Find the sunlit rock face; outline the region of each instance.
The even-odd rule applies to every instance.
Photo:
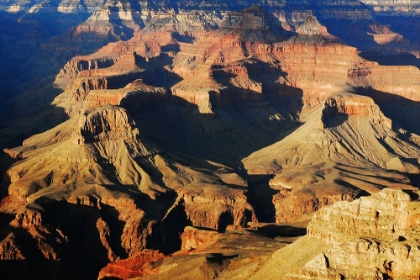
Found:
[[[364,197],[351,203],[345,202],[338,203],[331,207],[325,207],[316,214],[308,227],[308,237],[320,239],[329,244],[336,244],[326,252],[319,254],[302,268],[287,275],[285,279],[302,279],[308,275],[324,276],[328,279],[340,274],[346,277],[391,277],[395,279],[413,279],[419,276],[420,268],[418,264],[420,253],[415,241],[419,224],[417,207],[420,202],[411,200],[409,194],[399,191],[386,189],[371,197]]]
[[[417,15],[420,13],[420,1],[388,1],[384,0],[382,1],[362,0],[362,2],[370,7],[372,7],[375,12],[379,14],[385,14],[389,16],[392,15],[410,15],[408,16]]]
[[[338,202],[331,206],[327,206],[316,212],[307,228],[307,235],[290,245],[275,252],[272,256],[255,275],[255,279],[263,277],[269,279],[336,279],[342,278],[349,279],[386,279],[390,277],[394,279],[417,279],[419,271],[418,261],[420,257],[417,242],[419,219],[419,210],[418,191],[412,192],[388,189],[384,189],[378,193],[368,197],[363,197],[350,202]],[[294,251],[293,257],[289,254]]]

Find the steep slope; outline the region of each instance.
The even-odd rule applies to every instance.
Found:
[[[124,258],[147,248],[157,249],[167,253],[180,249],[180,233],[187,224],[222,231],[230,224],[244,226],[246,222],[253,219],[253,210],[245,197],[246,185],[242,179],[227,168],[196,159],[193,168],[179,163],[186,160],[168,155],[163,156],[161,151],[155,148],[147,148],[140,139],[139,132],[134,123],[122,108],[108,105],[83,112],[53,129],[26,140],[23,146],[5,151],[19,160],[7,173],[10,183],[8,190],[9,195],[2,200],[1,211],[15,217],[2,230],[5,245],[11,243],[15,251],[3,247],[2,260],[17,260],[23,273],[35,269],[37,277],[58,277],[64,279],[71,268],[73,276],[86,274],[89,279],[95,276],[106,263],[120,257]],[[57,263],[52,271],[40,271],[36,269],[37,262],[42,268],[48,262]],[[91,258],[95,260],[89,268],[84,263]],[[97,256],[84,252],[86,248]],[[83,232],[77,230],[85,224]],[[195,159],[190,159],[187,164],[191,164]],[[209,173],[203,169],[214,169]]]
[[[279,192],[271,198],[276,211],[276,221],[290,221],[306,218],[305,214],[315,211],[324,205],[333,203],[339,200],[351,200],[356,197],[368,193],[374,193],[384,187],[401,188],[411,188],[411,178],[419,175],[418,148],[419,138],[416,134],[407,138],[392,129],[392,122],[381,113],[379,108],[370,98],[351,94],[336,94],[327,98],[324,104],[313,109],[312,113],[306,117],[307,121],[293,132],[280,141],[259,151],[253,153],[243,161],[248,173],[271,178],[269,186]]]

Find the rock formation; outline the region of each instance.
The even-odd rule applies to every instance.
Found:
[[[268,280],[280,277],[284,279],[335,279],[339,278],[352,279],[417,279],[420,272],[418,264],[419,254],[417,237],[418,223],[418,201],[411,199],[409,194],[398,190],[385,189],[370,197],[364,197],[352,202],[340,202],[322,209],[315,214],[313,219],[308,226],[308,235],[300,239],[297,243],[276,252],[273,257],[262,270],[255,275],[256,278],[266,276]],[[289,258],[288,252],[307,243],[313,243],[306,252],[297,249],[294,258]],[[280,262],[284,266],[289,266],[289,271],[285,271],[284,268],[277,269]],[[274,270],[267,274],[269,269]],[[416,197],[417,193],[411,193]]]
[[[114,263],[110,263],[100,271],[98,279],[106,279],[110,277],[125,279],[144,276],[145,275],[151,275],[155,273],[154,268],[154,263],[164,258],[164,255],[156,251],[144,251],[137,253],[133,256],[128,259],[124,260],[118,260]]]

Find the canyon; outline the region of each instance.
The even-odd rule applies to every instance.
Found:
[[[10,279],[314,279],[416,279],[420,276],[418,243],[420,168],[420,126],[418,122],[420,98],[420,39],[414,31],[418,30],[419,1],[295,1],[192,1],[132,1],[0,2],[1,25],[0,40],[0,81],[1,95],[0,146],[4,152],[0,160],[0,268]]]

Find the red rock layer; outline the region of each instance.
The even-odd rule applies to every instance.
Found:
[[[146,275],[152,275],[158,273],[153,264],[166,256],[156,251],[148,250],[143,250],[145,251],[135,253],[134,255],[127,259],[122,260],[118,260],[110,263],[99,272],[98,279],[106,279],[114,277],[120,279],[128,279],[136,277],[140,277]]]

